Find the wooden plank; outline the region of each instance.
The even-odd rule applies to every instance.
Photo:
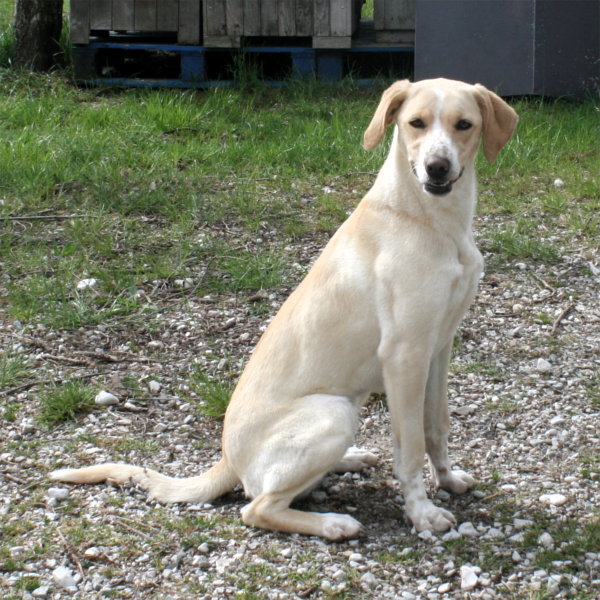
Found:
[[[112,28],[116,30],[123,30],[125,31],[134,29],[134,0],[114,0],[112,7]]]
[[[313,5],[312,0],[296,0],[296,35],[301,36],[312,36],[313,32],[313,10],[312,12]]]
[[[78,44],[85,44],[89,43],[90,20],[90,11],[89,0],[71,0],[70,7],[70,33],[71,43]]]
[[[134,17],[134,29],[140,31],[157,31],[157,15],[156,4],[157,0],[135,0]]]
[[[266,36],[276,36],[279,34],[278,23],[278,4],[277,0],[261,0],[261,35]]]
[[[314,0],[313,5],[313,35],[318,36],[330,36],[330,2],[333,0]]]
[[[205,36],[225,36],[227,32],[226,19],[226,8],[224,0],[203,0],[203,28]]]
[[[167,31],[169,32],[178,30],[179,18],[179,4],[178,0],[157,0],[157,16],[156,18],[158,31]]]
[[[319,49],[343,49],[350,48],[352,44],[352,40],[351,36],[313,36],[312,41],[312,47]]]
[[[279,9],[278,13],[279,15],[278,32],[280,36],[288,37],[289,36],[296,36],[296,25],[295,20],[296,16],[295,11],[295,0],[279,0]]]
[[[240,37],[243,33],[244,23],[244,16],[243,14],[244,4],[243,0],[225,0],[227,35],[231,38],[233,46],[238,46]]]
[[[201,41],[201,5],[199,0],[179,0],[178,17],[179,17],[178,32],[178,41],[180,44],[195,45],[200,45]],[[204,7],[207,3],[207,0],[204,0]]]
[[[330,14],[331,24],[331,36],[348,36],[352,34],[352,0],[331,1],[331,2]]]
[[[261,4],[259,0],[244,0],[243,7],[244,15],[243,34],[246,36],[261,36]]]
[[[385,29],[385,4],[390,0],[374,0],[374,27],[376,30],[381,29]]]
[[[90,29],[95,30],[112,30],[112,0],[94,0],[90,2]]]

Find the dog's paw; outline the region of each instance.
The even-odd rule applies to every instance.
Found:
[[[418,532],[428,530],[438,532],[443,532],[448,530],[456,525],[456,520],[450,512],[428,501],[418,506],[417,508],[409,513],[409,517],[415,528]]]
[[[361,532],[362,528],[361,523],[348,515],[344,515],[333,513],[327,513],[323,515],[322,536],[333,541],[356,537]]]
[[[462,494],[475,485],[476,481],[473,477],[464,471],[460,470],[454,470],[446,473],[444,477],[439,477],[438,483],[440,487],[455,494]]]
[[[339,464],[335,468],[335,472],[341,473],[350,472],[359,472],[367,467],[375,465],[378,461],[378,457],[372,453],[357,447],[356,446],[349,447]]]

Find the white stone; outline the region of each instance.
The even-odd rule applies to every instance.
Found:
[[[538,538],[538,544],[548,549],[552,549],[554,546],[554,541],[552,537],[548,532],[543,532]]]
[[[504,536],[503,532],[499,529],[494,527],[490,527],[490,528],[485,534],[483,537],[487,539],[492,539],[503,538]]]
[[[348,560],[351,561],[356,562],[360,562],[364,561],[364,556],[360,553],[353,553],[349,555]]]
[[[88,278],[80,280],[77,284],[77,290],[84,290],[94,288],[97,284],[97,280],[93,278]]]
[[[542,358],[538,358],[538,359],[536,363],[536,370],[541,373],[546,373],[551,371],[552,370],[552,366],[546,359]]]
[[[450,591],[451,587],[452,587],[450,583],[447,582],[440,585],[437,590],[439,594],[444,594]]]
[[[69,495],[69,490],[65,488],[52,487],[47,490],[46,494],[49,498],[56,501],[61,501],[66,499]]]
[[[544,504],[557,506],[561,506],[567,502],[567,497],[561,494],[556,493],[552,494],[544,494],[539,497],[539,501]]]
[[[93,546],[88,548],[84,551],[84,557],[92,559],[96,559],[100,557],[102,553],[100,549],[97,547]]]
[[[467,591],[473,589],[477,585],[478,581],[478,576],[472,566],[466,565],[460,566],[461,585],[461,589]]]
[[[459,539],[462,537],[461,535],[456,529],[452,528],[446,533],[442,536],[442,540],[445,541],[450,541],[454,540]]]
[[[77,583],[74,577],[72,571],[68,567],[60,566],[53,570],[52,575],[54,582],[60,587],[73,591],[75,591],[77,587]]]
[[[436,539],[431,530],[426,529],[418,533],[418,537],[423,540],[426,541],[431,541]]]
[[[119,402],[117,397],[110,393],[106,391],[102,390],[96,396],[94,401],[97,405],[104,406],[114,405]]]
[[[158,394],[161,390],[161,385],[158,381],[154,380],[152,380],[147,383],[148,390],[153,394]]]
[[[285,558],[288,558],[293,555],[291,554],[293,553],[292,549],[288,547],[289,548],[285,548],[280,551],[280,555]]]
[[[45,598],[48,594],[49,590],[49,586],[41,586],[32,591],[32,596],[38,598]]]
[[[553,183],[554,186],[558,188],[560,188],[564,186],[565,185],[564,181],[560,178],[556,178]]]
[[[464,536],[469,537],[478,537],[479,533],[476,529],[471,522],[463,522],[458,528],[458,533]]]
[[[532,520],[526,519],[514,518],[513,521],[513,525],[516,530],[521,530],[531,526],[534,524]]]
[[[362,585],[367,588],[372,590],[375,589],[378,583],[378,579],[371,573],[367,571],[362,575],[360,580]]]

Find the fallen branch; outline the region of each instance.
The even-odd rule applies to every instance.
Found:
[[[57,524],[57,531],[65,548],[67,554],[69,558],[77,567],[81,575],[83,581],[85,578],[85,574],[79,558],[75,552],[71,544],[67,541],[60,528]]]
[[[550,336],[554,336],[556,332],[558,327],[563,319],[574,309],[574,305],[569,303],[562,311],[553,323],[552,328],[550,332]]]

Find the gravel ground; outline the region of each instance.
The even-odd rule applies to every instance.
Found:
[[[238,490],[208,506],[160,506],[146,500],[142,491],[108,486],[51,486],[45,475],[52,468],[118,460],[154,466],[171,475],[196,475],[219,457],[220,422],[200,415],[196,405],[201,400],[188,383],[195,362],[214,376],[234,378],[264,328],[265,322],[289,292],[287,288],[265,295],[197,298],[186,282],[165,282],[161,297],[151,299],[159,311],[125,325],[109,323],[68,332],[17,324],[0,312],[2,347],[25,355],[32,369],[29,380],[3,394],[3,402],[19,404],[15,419],[3,422],[3,440],[0,444],[0,512],[4,541],[0,541],[0,596],[8,598],[196,598],[361,598],[441,600],[447,598],[599,598],[600,580],[598,447],[600,440],[598,258],[567,238],[557,241],[563,257],[556,266],[514,261],[495,268],[492,256],[477,299],[461,327],[450,377],[451,451],[455,464],[477,476],[479,487],[460,498],[432,490],[437,502],[453,511],[460,526],[445,535],[417,534],[404,519],[402,495],[392,476],[388,417],[383,400],[375,398],[364,408],[357,443],[379,455],[381,463],[359,474],[330,475],[300,506],[312,510],[350,512],[365,525],[361,538],[335,544],[314,538],[253,530],[243,526],[238,514],[245,500]],[[119,397],[118,404],[106,406],[50,431],[37,422],[41,384],[80,376]],[[322,245],[323,239],[289,249],[300,263],[298,277]],[[487,229],[499,223],[479,221],[479,238],[485,249]]]

